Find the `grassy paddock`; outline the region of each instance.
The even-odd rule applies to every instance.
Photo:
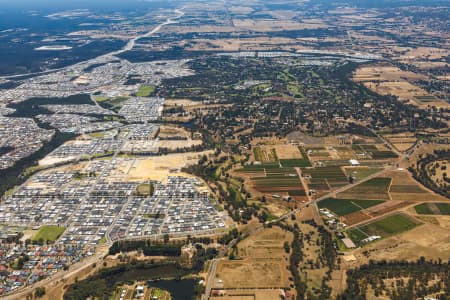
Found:
[[[384,238],[407,231],[412,229],[421,224],[421,223],[416,221],[404,214],[399,213],[389,216],[383,218],[365,225],[356,227],[351,229],[347,231],[348,236],[356,243],[361,243],[361,241],[367,237],[376,235],[380,236]]]

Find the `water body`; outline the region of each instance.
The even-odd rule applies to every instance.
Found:
[[[150,287],[154,287],[169,291],[171,294],[173,300],[188,300],[192,299],[195,294],[195,288],[196,280],[192,279],[185,279],[183,280],[165,280],[149,282],[148,285]]]

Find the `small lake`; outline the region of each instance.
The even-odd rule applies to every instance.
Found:
[[[169,291],[171,294],[173,300],[190,300],[194,297],[196,280],[192,279],[185,279],[183,280],[166,280],[152,281],[148,282],[148,287],[154,287]]]

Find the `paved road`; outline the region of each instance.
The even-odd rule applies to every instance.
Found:
[[[209,295],[210,295],[216,272],[217,268],[217,264],[219,260],[218,258],[211,260],[211,264],[210,267],[208,271],[208,277],[206,281],[205,294],[205,298],[203,299],[209,299]]]

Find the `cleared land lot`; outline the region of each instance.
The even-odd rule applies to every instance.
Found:
[[[359,244],[363,240],[371,236],[380,236],[384,238],[412,229],[417,226],[421,223],[404,214],[394,214],[383,218],[365,225],[364,225],[349,229],[347,232],[348,235],[354,242]]]
[[[211,151],[204,151],[204,152],[173,154],[171,154],[164,156],[157,156],[144,159],[132,159],[132,166],[126,171],[127,175],[127,180],[131,181],[142,180],[157,180],[165,182],[170,174],[174,176],[182,174],[186,177],[186,173],[179,172],[181,168],[189,165],[196,164],[203,155],[208,155],[214,153]]]

